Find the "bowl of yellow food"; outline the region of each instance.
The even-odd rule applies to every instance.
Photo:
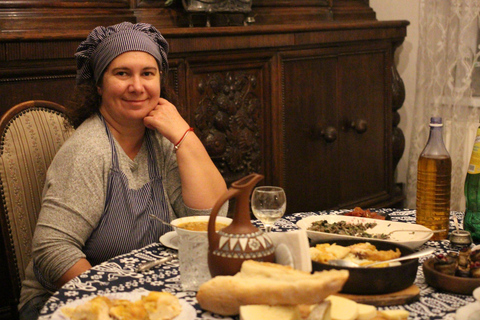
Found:
[[[310,254],[312,261],[312,269],[318,271],[336,269],[345,269],[349,271],[349,278],[342,289],[342,293],[366,295],[394,293],[406,289],[413,285],[416,277],[418,266],[418,258],[399,262],[389,263],[382,263],[372,267],[367,267],[367,265],[377,262],[396,258],[413,253],[415,250],[400,244],[370,239],[354,240],[349,240],[321,241],[315,243],[310,249]],[[360,265],[359,267],[342,267],[329,264],[329,260],[342,259],[354,262]]]
[[[184,217],[173,220],[171,224],[179,235],[186,234],[186,235],[201,234],[207,234],[208,226],[210,216],[187,216],[189,217]],[[221,216],[217,216],[215,223],[215,227],[216,231],[220,230],[228,226],[232,222],[231,218]]]

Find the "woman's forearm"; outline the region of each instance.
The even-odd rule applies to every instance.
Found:
[[[88,270],[92,267],[90,263],[84,258],[82,258],[73,265],[70,269],[65,272],[55,284],[58,288],[62,287],[63,285],[72,279],[84,272]]]
[[[182,196],[185,204],[190,207],[196,209],[207,209],[212,208],[221,195],[227,191],[226,184],[222,176],[214,164],[198,137],[192,131],[184,140],[177,151],[177,159],[182,185]]]

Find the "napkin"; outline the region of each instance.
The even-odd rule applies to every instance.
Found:
[[[298,230],[294,230],[285,232],[270,232],[268,234],[275,246],[275,262],[283,265],[289,265],[296,269],[308,272],[312,272],[312,265],[309,250],[309,242],[306,231],[302,229]]]

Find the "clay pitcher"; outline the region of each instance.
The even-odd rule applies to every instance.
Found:
[[[208,253],[208,263],[210,272],[213,277],[219,275],[233,275],[240,271],[242,263],[246,260],[252,260],[274,262],[274,255],[275,249],[272,241],[264,232],[252,225],[250,218],[250,195],[254,187],[263,177],[262,175],[253,173],[233,183],[229,189],[217,202],[213,208],[209,218],[208,231],[209,248]],[[230,225],[217,232],[215,230],[215,222],[217,214],[224,203],[232,198],[236,198],[233,220]]]

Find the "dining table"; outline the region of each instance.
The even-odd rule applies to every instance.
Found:
[[[178,258],[143,272],[136,272],[137,266],[142,263],[155,260],[177,254],[174,246],[166,246],[160,241],[115,257],[95,266],[68,282],[50,297],[41,312],[40,320],[53,320],[64,319],[59,311],[63,307],[76,301],[89,299],[97,295],[119,294],[123,293],[157,291],[163,291],[172,293],[194,310],[191,319],[230,319],[235,320],[239,317],[224,317],[202,310],[196,299],[196,291],[184,291],[181,285]],[[378,310],[395,309],[406,309],[409,313],[409,319],[446,319],[454,320],[457,309],[476,301],[471,295],[464,295],[441,291],[427,284],[423,272],[422,263],[433,256],[419,258],[419,266],[414,284],[421,290],[418,299],[402,305],[378,306]],[[283,232],[298,229],[297,222],[312,215],[332,214],[343,214],[346,210],[330,210],[324,211],[295,213],[286,215],[275,224],[272,232]],[[372,210],[387,216],[393,221],[415,223],[415,209],[406,209],[385,208]],[[459,250],[447,240],[427,241],[419,249],[434,248],[436,255]],[[452,212],[450,219],[450,231],[463,224],[463,212]],[[257,220],[252,220],[253,224],[260,227],[261,223]]]

